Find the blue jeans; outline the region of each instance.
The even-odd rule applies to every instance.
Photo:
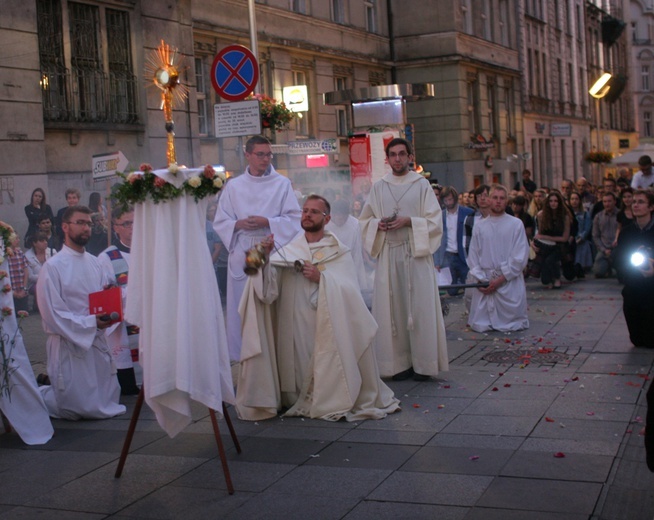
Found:
[[[442,268],[449,267],[452,278],[452,284],[466,284],[466,279],[469,269],[466,263],[461,260],[458,254],[455,254],[446,252],[444,256],[444,260]],[[459,289],[452,288],[446,290],[451,297],[458,293]]]

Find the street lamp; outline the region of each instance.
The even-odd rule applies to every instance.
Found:
[[[595,99],[596,107],[596,114],[597,152],[601,151],[601,107],[600,100],[610,91],[612,76],[610,73],[604,72],[589,90],[589,94]],[[593,180],[598,182],[601,172],[601,165],[598,165],[597,177],[599,178]]]
[[[597,151],[600,151],[601,147],[600,138],[600,131],[601,119],[600,108],[601,110],[600,100],[607,94],[611,87],[612,74],[605,72],[601,76],[593,85],[589,90],[589,94],[596,99],[596,111],[597,125],[596,129],[597,133]]]

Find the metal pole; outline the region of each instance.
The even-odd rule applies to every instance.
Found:
[[[600,102],[600,98],[596,98],[596,107],[597,129],[596,127],[597,134],[596,138],[597,142],[597,149],[598,153],[601,150],[600,145],[601,141],[600,140],[600,131],[601,119],[600,112],[601,108]]]
[[[257,30],[255,8],[255,4],[254,0],[248,0],[248,13],[249,19],[250,39],[251,51],[256,59],[257,63],[259,63],[258,52],[258,47]],[[259,95],[260,92],[260,85],[258,81],[255,87],[254,92]]]

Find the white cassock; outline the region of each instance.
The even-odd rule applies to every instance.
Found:
[[[38,445],[48,443],[54,432],[47,409],[37,385],[33,370],[25,348],[22,336],[17,324],[12,293],[0,291],[0,308],[7,308],[12,310],[11,315],[2,317],[2,333],[5,339],[4,345],[6,357],[9,361],[7,366],[0,366],[0,410],[7,418],[13,428],[25,443],[31,445]],[[0,270],[8,273],[8,263],[5,259],[0,266]],[[0,282],[0,287],[10,283],[8,274]],[[4,256],[4,246],[0,246],[3,251],[2,256]]]
[[[44,329],[48,336],[46,345],[47,353],[47,368],[51,386],[40,387],[51,417],[73,420],[109,418],[126,412],[125,406],[119,404],[120,390],[116,375],[116,371],[103,331],[97,329],[95,316],[89,314],[89,294],[100,290],[112,280],[104,274],[96,257],[87,252],[79,253],[64,245],[60,252],[45,263],[41,270],[37,284],[37,296]]]
[[[368,306],[371,302],[369,301],[372,288],[366,272],[363,254],[364,254],[359,223],[358,219],[349,214],[344,224],[340,226],[332,219],[325,227],[326,230],[332,232],[344,245],[348,247],[353,258],[356,272],[356,277],[360,287],[362,294]]]
[[[355,278],[353,261],[346,247],[328,231],[320,242],[308,243],[303,231],[289,244],[272,257],[263,272],[249,278],[239,311],[243,319],[243,345],[240,375],[237,386],[237,412],[242,420],[260,420],[274,417],[282,407],[288,407],[287,416],[301,416],[336,421],[343,417],[347,420],[380,419],[399,409],[399,402],[388,387],[381,381],[371,345],[377,327],[362,298]],[[321,272],[320,284],[312,283],[294,269],[295,260],[312,262]]]
[[[427,180],[417,173],[411,171],[402,177],[388,174],[374,184],[359,218],[362,230],[364,249],[378,261],[375,274],[373,294],[372,313],[380,327],[374,343],[381,376],[389,377],[413,367],[416,373],[432,376],[448,369],[447,345],[445,329],[432,255],[440,245],[442,234],[442,219],[440,206]],[[399,217],[411,217],[412,226],[387,232],[378,230],[379,219],[391,216],[397,208]]]
[[[529,247],[522,222],[513,216],[506,214],[500,216],[490,216],[476,222],[473,228],[471,243],[467,260],[471,275],[476,282],[488,282],[503,274],[507,281],[494,294],[484,295],[477,289],[473,289],[470,313],[468,323],[473,330],[480,332],[491,330],[504,331],[514,331],[529,328],[526,288],[523,275],[523,271],[527,264],[529,252]]]
[[[138,348],[138,335],[128,336],[127,331],[127,322],[124,321],[113,324],[105,330],[106,339],[115,364],[118,369],[126,369],[133,368],[134,364],[132,360],[131,351],[132,348]],[[116,273],[107,251],[118,251],[113,245],[98,255],[98,260],[105,274],[112,280],[116,281]],[[123,309],[126,309],[126,302],[127,286],[122,284],[121,289]],[[120,251],[121,258],[129,265],[130,253]]]
[[[271,166],[270,172],[260,177],[251,176],[248,169],[241,175],[228,181],[220,196],[214,223],[214,228],[229,251],[226,305],[226,325],[230,359],[234,361],[240,360],[241,342],[241,324],[238,308],[246,282],[247,275],[243,272],[246,251],[273,233],[276,247],[285,246],[300,230],[301,210],[289,180],[275,171]],[[234,230],[236,221],[254,215],[268,217],[270,227],[254,230]]]

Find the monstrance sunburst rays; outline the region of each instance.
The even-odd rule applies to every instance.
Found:
[[[164,112],[165,126],[167,134],[167,158],[168,166],[176,162],[174,139],[173,106],[174,102],[182,103],[186,98],[189,91],[188,87],[180,82],[180,74],[184,69],[184,57],[178,54],[178,50],[172,47],[161,40],[159,47],[150,53],[145,64],[145,75],[149,82],[161,90],[162,94],[161,108]]]

